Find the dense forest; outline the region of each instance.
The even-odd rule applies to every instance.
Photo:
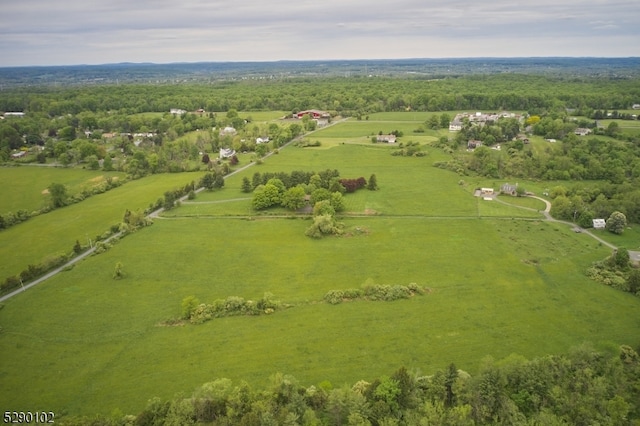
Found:
[[[612,110],[629,108],[640,101],[640,85],[636,79],[601,79],[589,77],[568,78],[513,74],[492,74],[434,79],[409,76],[402,78],[376,77],[323,78],[301,77],[282,80],[251,80],[185,84],[119,84],[72,87],[43,86],[6,89],[0,99],[0,111],[26,111],[51,117],[84,112],[129,114],[165,111],[176,108],[192,111],[202,108],[208,111],[225,111],[232,109],[243,111],[276,110],[293,111],[317,108],[340,114],[353,115],[385,111],[403,111],[506,110],[527,111],[532,114],[565,108],[584,110],[605,109]]]
[[[60,86],[77,86],[131,83],[183,83],[254,79],[276,79],[281,80],[303,76],[308,77],[380,76],[391,77],[421,76],[429,79],[461,76],[512,73],[521,74],[572,77],[591,77],[620,79],[637,78],[640,74],[640,58],[561,58],[538,57],[534,58],[469,58],[348,60],[252,62],[214,62],[158,64],[150,63],[125,63],[113,64],[0,68],[0,91],[4,87],[47,85]]]

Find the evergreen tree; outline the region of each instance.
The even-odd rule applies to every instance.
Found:
[[[244,177],[243,177],[241,189],[243,193],[248,193],[252,192],[253,188],[249,180],[246,176]]]
[[[378,188],[377,182],[377,178],[375,174],[372,174],[369,179],[368,183],[367,184],[367,189],[370,190],[377,190]]]

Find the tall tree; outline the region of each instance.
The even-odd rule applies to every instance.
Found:
[[[627,225],[627,221],[626,216],[622,213],[618,211],[614,211],[609,217],[606,222],[606,229],[613,233],[618,234],[622,234]]]
[[[51,197],[52,206],[55,208],[58,208],[66,205],[68,196],[67,193],[67,189],[65,185],[60,183],[53,183],[49,185],[48,190]]]

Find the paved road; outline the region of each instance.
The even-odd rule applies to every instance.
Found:
[[[30,282],[26,285],[22,285],[20,289],[16,290],[1,297],[0,298],[0,303],[10,298],[27,290],[27,289],[39,284],[48,279],[59,273],[83,259],[93,254],[96,249],[95,245],[88,250],[73,258],[63,265],[34,280]],[[105,240],[104,242],[107,243],[112,239],[120,237],[122,233],[118,232]]]

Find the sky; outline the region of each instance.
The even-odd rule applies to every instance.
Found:
[[[71,1],[35,0],[4,0],[0,6],[0,67],[15,66],[96,64],[128,62],[142,63],[267,61],[292,60],[437,58],[563,56],[572,57],[640,57],[640,3],[636,0],[538,0],[532,1],[488,0],[247,0],[235,1],[201,0],[93,0]]]

